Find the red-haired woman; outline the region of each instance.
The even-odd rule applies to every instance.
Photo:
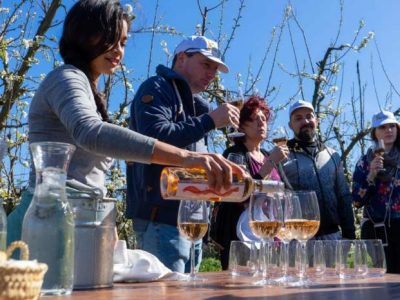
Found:
[[[267,138],[268,126],[268,122],[271,116],[271,112],[264,99],[257,96],[251,96],[245,103],[240,113],[240,121],[239,130],[245,134],[243,137],[233,139],[235,145],[225,150],[222,156],[227,157],[231,153],[235,153],[240,154],[244,157],[245,165],[251,176],[256,179],[263,179],[280,180],[280,176],[276,166],[288,156],[288,149],[286,145],[280,146],[275,146],[270,153],[260,147],[262,143]],[[214,208],[211,233],[212,239],[220,246],[220,255],[222,267],[225,271],[228,267],[230,243],[233,240],[238,240],[236,233],[236,226],[239,218],[245,207],[246,203],[217,203]]]

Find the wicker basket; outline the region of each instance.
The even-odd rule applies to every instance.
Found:
[[[9,246],[6,252],[6,256],[0,252],[0,300],[33,300],[39,297],[44,275],[48,268],[46,264],[42,263],[36,263],[32,261],[29,262],[26,267],[17,263],[11,263],[10,261],[6,261],[5,257],[9,258],[11,256],[15,249],[19,248],[21,252],[20,259],[25,261],[29,259],[29,250],[27,245],[21,241],[16,241]]]

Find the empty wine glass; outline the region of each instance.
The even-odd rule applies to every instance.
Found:
[[[238,108],[239,110],[243,107],[244,103],[244,98],[241,92],[237,93],[236,93],[226,90],[225,93],[225,97],[224,102],[234,106]],[[241,137],[245,135],[243,132],[239,132],[236,128],[229,126],[227,136],[230,138],[234,138]]]
[[[191,267],[190,276],[184,279],[188,281],[203,281],[207,279],[195,275],[195,253],[194,242],[202,239],[206,233],[208,229],[208,211],[206,201],[190,200],[182,200],[180,203],[178,213],[178,218],[177,220],[179,232],[187,239],[191,242],[191,251],[190,255],[191,261]]]
[[[275,237],[282,226],[283,217],[282,214],[282,207],[279,198],[275,195],[271,196],[264,193],[255,192],[250,198],[249,215],[249,225],[251,230],[257,237],[261,239],[260,260],[262,272],[262,280],[255,282],[256,285],[273,285],[277,283],[272,280],[268,279],[268,264],[270,251],[269,246],[269,242]]]
[[[311,239],[318,231],[320,223],[320,214],[318,200],[315,191],[293,191],[293,196],[291,197],[293,204],[299,208],[294,208],[291,216],[285,218],[285,226],[289,233],[291,238],[298,240],[300,244],[300,251],[299,261],[300,265],[299,276],[299,280],[288,285],[293,286],[308,286],[313,283],[306,277],[306,258],[307,260],[306,246],[307,240]]]
[[[229,153],[227,157],[228,160],[233,162],[238,165],[243,169],[247,171],[247,166],[246,164],[244,155],[243,155],[239,153]]]

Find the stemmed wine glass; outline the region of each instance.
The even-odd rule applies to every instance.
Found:
[[[234,106],[238,108],[239,110],[243,107],[244,103],[244,98],[242,94],[240,92],[236,94],[230,91],[226,90],[225,93],[225,97],[224,102]],[[231,138],[235,138],[244,136],[245,134],[242,132],[237,131],[237,129],[232,127],[234,129],[228,129],[227,137]]]
[[[247,170],[247,166],[246,164],[244,155],[243,155],[239,153],[229,153],[227,157],[228,160],[233,162],[239,166],[246,171],[249,171]]]
[[[190,255],[191,261],[191,267],[190,276],[183,280],[192,281],[203,281],[207,279],[195,275],[195,253],[194,242],[202,239],[206,233],[208,229],[208,212],[207,205],[206,201],[196,200],[181,200],[179,207],[177,223],[179,232],[187,239],[191,242],[191,251]]]
[[[280,285],[288,285],[289,282],[293,282],[297,280],[294,276],[288,275],[289,255],[289,242],[293,239],[292,232],[287,228],[285,224],[286,220],[292,219],[292,215],[296,213],[301,209],[298,197],[293,197],[293,194],[291,190],[285,190],[284,193],[280,193],[278,194],[281,200],[282,207],[283,211],[283,225],[278,232],[276,237],[281,241],[281,253],[282,277],[275,279]]]
[[[249,213],[249,225],[251,230],[257,237],[261,239],[260,257],[262,273],[262,280],[256,282],[255,285],[271,285],[276,284],[276,282],[268,279],[268,265],[270,249],[269,243],[278,232],[282,226],[283,217],[282,214],[282,207],[279,198],[275,195],[269,195],[264,193],[254,192],[250,198]]]
[[[385,153],[385,144],[383,139],[379,139],[376,143],[373,151],[375,156],[378,156],[383,157],[383,156]],[[378,171],[386,171],[384,170],[386,169],[382,168]]]
[[[299,206],[298,209],[294,208],[291,215],[285,217],[285,228],[290,232],[291,238],[298,240],[300,247],[300,251],[299,261],[300,265],[299,274],[299,280],[288,285],[293,286],[308,286],[312,284],[312,282],[306,278],[306,258],[307,260],[306,246],[307,240],[311,239],[318,231],[320,224],[320,214],[318,200],[315,191],[293,191],[293,194],[291,198],[294,204]]]
[[[289,135],[285,127],[279,127],[275,133],[275,137],[272,138],[272,142],[277,146],[281,146],[286,145],[289,138]]]

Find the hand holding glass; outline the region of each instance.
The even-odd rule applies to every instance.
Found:
[[[224,102],[234,106],[241,110],[244,104],[244,100],[243,95],[242,96],[240,92],[239,94],[234,96],[232,92],[228,91],[225,91],[225,97]],[[231,129],[228,128],[228,132],[227,136],[230,138],[232,138],[241,137],[245,135],[243,132],[240,132],[235,128],[234,127],[232,132]]]
[[[385,144],[383,139],[379,139],[377,142],[373,151],[374,151],[374,155],[377,156],[383,157],[383,156],[385,153]],[[385,171],[384,167],[378,170],[381,171]]]

